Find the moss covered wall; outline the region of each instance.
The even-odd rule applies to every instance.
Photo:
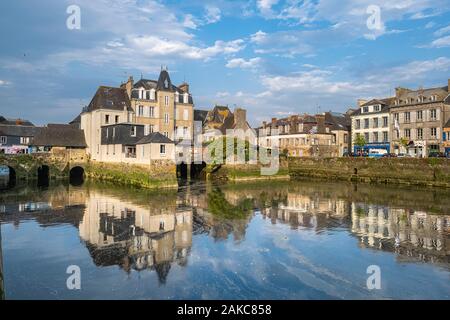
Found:
[[[450,187],[450,160],[437,158],[416,159],[402,158],[336,158],[317,159],[309,158],[289,158],[289,173],[292,178],[296,179],[304,177],[322,178],[330,180],[336,179],[341,180],[402,184],[446,187]]]
[[[148,166],[132,164],[116,163],[89,162],[86,166],[85,170],[86,176],[90,179],[101,181],[107,181],[124,185],[128,185],[145,188],[174,188],[178,187],[178,184],[176,176],[176,167],[174,163],[164,162],[155,162]]]
[[[260,180],[283,179],[289,179],[288,164],[286,161],[281,161],[280,166],[278,172],[274,175],[261,175],[261,165],[257,164],[224,165],[217,169],[217,166],[213,166],[209,165],[206,169],[207,175],[207,179],[212,180],[235,181],[245,181]]]

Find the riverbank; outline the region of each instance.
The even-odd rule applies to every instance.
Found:
[[[214,181],[238,182],[255,181],[278,180],[289,180],[290,178],[288,165],[287,161],[283,161],[280,163],[280,167],[278,171],[275,175],[261,175],[261,165],[257,164],[231,165],[223,165],[216,170],[210,168],[207,174],[207,179]]]
[[[398,184],[440,187],[450,188],[450,162],[448,159],[430,158],[425,159],[395,158],[326,158],[322,159],[308,158],[288,158],[290,179],[315,178],[330,180],[336,180],[355,181],[371,183]]]

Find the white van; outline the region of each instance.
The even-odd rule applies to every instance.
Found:
[[[383,155],[387,154],[387,150],[385,149],[370,149],[369,152],[368,156],[374,158],[383,157]]]

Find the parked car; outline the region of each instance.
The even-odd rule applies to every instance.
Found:
[[[382,156],[384,158],[396,158],[398,157],[397,154],[393,153],[387,153]]]
[[[429,155],[430,158],[446,158],[446,155],[444,153],[440,152],[431,152]]]
[[[368,156],[372,158],[378,158],[383,157],[386,153],[387,155],[387,150],[383,149],[370,149],[369,152]]]
[[[408,154],[402,153],[397,154],[397,157],[400,158],[410,158],[412,157]]]

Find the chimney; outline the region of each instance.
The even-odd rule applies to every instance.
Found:
[[[396,89],[395,87],[396,98],[400,98],[400,96],[404,95],[402,94],[408,93],[410,90],[406,88],[398,87]]]
[[[179,84],[179,89],[184,92],[187,93],[189,93],[189,84],[185,82],[183,82],[180,86]]]
[[[263,121],[262,125],[264,129],[267,125],[267,122],[265,121]]]
[[[128,80],[124,85],[124,89],[126,89],[128,95],[131,100],[131,92],[133,88],[134,84],[134,81],[132,76],[131,75],[128,79]],[[121,87],[123,87],[122,85]]]
[[[237,129],[245,129],[246,127],[246,110],[241,108],[236,108],[234,112],[234,119],[236,126]]]
[[[365,99],[358,99],[357,102],[357,106],[360,107],[367,102],[369,102]]]
[[[318,114],[314,117],[316,118],[317,126],[317,132],[320,133],[324,133],[325,131],[325,115],[323,114]]]
[[[271,120],[272,124],[275,124],[277,122],[277,118],[272,118]]]

